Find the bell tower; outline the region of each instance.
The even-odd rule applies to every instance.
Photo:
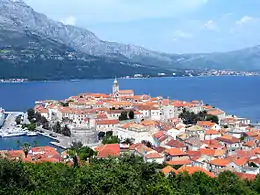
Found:
[[[118,99],[119,97],[119,85],[117,80],[116,77],[113,83],[113,87],[112,90],[114,98]]]

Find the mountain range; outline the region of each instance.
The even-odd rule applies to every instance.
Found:
[[[64,24],[51,20],[45,15],[35,11],[21,0],[0,0],[0,78],[22,77],[32,79],[61,79],[84,78],[106,78],[110,77],[131,75],[139,73],[144,74],[155,75],[159,72],[164,72],[172,75],[173,71],[179,73],[187,69],[207,69],[260,71],[260,47],[258,46],[237,51],[222,53],[188,54],[167,54],[149,50],[138,46],[122,44],[100,40],[95,34],[85,29],[74,26]]]

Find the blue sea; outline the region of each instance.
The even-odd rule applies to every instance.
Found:
[[[29,143],[32,147],[41,146],[53,146],[49,143],[56,140],[40,135],[37,136],[29,137],[28,136],[24,136],[7,138],[0,138],[0,150],[17,150],[21,149],[23,143]],[[58,152],[62,152],[64,150],[56,146]],[[18,139],[21,142],[19,143],[18,144]],[[54,145],[53,147],[55,147]]]
[[[152,96],[159,96],[168,97],[172,99],[187,100],[185,101],[196,100],[202,100],[206,103],[216,106],[226,111],[227,113],[236,115],[242,117],[246,117],[255,122],[260,121],[260,92],[258,91],[260,83],[260,77],[231,77],[194,77],[172,78],[131,79],[119,79],[120,89],[133,89],[136,94],[148,94]],[[30,82],[24,83],[4,83],[0,84],[0,105],[8,111],[25,111],[29,108],[33,107],[35,101],[40,100],[52,99],[61,100],[73,95],[75,95],[83,92],[106,93],[111,93],[112,89],[113,79],[108,79],[106,80],[91,80],[69,81]],[[4,148],[1,145],[7,145],[9,143],[0,139],[0,148]],[[10,142],[13,148],[16,142],[11,139]],[[48,143],[49,139],[45,142],[39,142],[40,145]]]

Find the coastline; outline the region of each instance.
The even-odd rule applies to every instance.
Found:
[[[142,80],[147,79],[166,78],[199,78],[218,77],[260,77],[260,75],[197,75],[193,76],[160,76],[142,77],[128,77],[130,78],[122,77],[118,77],[118,79],[123,80]],[[111,80],[115,78],[111,77],[108,77],[110,78],[93,78],[75,79],[59,79],[51,80],[53,79],[47,80],[40,80],[42,79],[36,80],[31,80],[27,79],[26,81],[17,81],[19,82],[13,81],[15,82],[9,81],[0,81],[0,84],[15,84],[32,83],[43,82],[47,83],[64,82],[79,82],[84,81],[103,80]]]

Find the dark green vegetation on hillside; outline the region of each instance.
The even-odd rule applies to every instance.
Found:
[[[207,195],[224,194],[260,194],[260,179],[259,175],[254,181],[239,180],[235,175],[230,172],[223,172],[215,179],[210,178],[203,173],[196,173],[192,175],[188,175],[185,173],[177,175],[173,175],[166,178],[157,170],[161,168],[160,165],[144,163],[140,158],[132,156],[125,156],[118,160],[114,159],[104,159],[102,160],[92,159],[90,165],[85,165],[78,168],[70,167],[64,164],[59,163],[55,164],[48,163],[32,164],[26,164],[18,162],[11,162],[4,159],[0,159],[0,194],[90,194],[97,195],[108,194],[120,194],[124,195],[129,194],[161,194],[165,195],[170,194],[203,194]]]

